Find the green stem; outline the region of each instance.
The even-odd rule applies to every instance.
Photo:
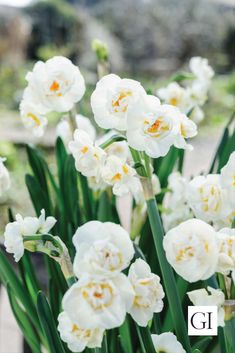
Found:
[[[125,141],[126,141],[126,137],[121,135],[115,135],[113,136],[99,146],[100,148],[104,149],[111,145],[112,144],[116,142]]]
[[[191,352],[190,342],[188,337],[187,330],[179,296],[173,271],[166,259],[166,258],[163,246],[163,239],[164,233],[162,225],[155,198],[147,199],[147,210],[151,228],[153,236],[154,243],[156,250],[160,266],[164,284],[167,297],[169,302],[169,306],[175,330],[178,338],[183,345],[187,353]]]

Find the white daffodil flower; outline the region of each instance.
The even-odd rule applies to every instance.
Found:
[[[185,111],[185,101],[187,97],[186,96],[186,89],[182,87],[176,82],[171,82],[167,87],[161,88],[157,90],[157,95],[164,103],[176,106],[182,111]]]
[[[220,175],[216,174],[209,174],[206,176],[198,176],[189,182],[188,189],[188,202],[196,217],[201,219],[207,222],[215,221],[225,217],[230,213],[230,209],[228,207],[228,195],[225,189],[222,188],[221,183],[221,179]]]
[[[65,311],[64,311],[59,314],[58,319],[58,330],[60,334],[61,339],[67,344],[69,349],[73,352],[82,352],[86,347],[90,348],[94,348],[101,347],[103,337],[104,333],[104,330],[99,328],[93,329],[84,329],[78,326],[71,321],[69,317]]]
[[[235,150],[230,156],[228,161],[226,165],[221,169],[221,183],[223,187],[227,190],[228,195],[228,199],[232,208],[235,209]]]
[[[186,179],[178,172],[173,172],[168,178],[168,188],[171,190],[165,194],[163,201],[163,208],[162,217],[164,228],[167,231],[174,227],[178,225],[182,222],[193,217],[193,215],[188,204],[187,199],[187,195],[186,191],[188,183]]]
[[[219,244],[219,261],[217,267],[217,272],[223,273],[224,275],[228,275],[231,271],[235,271],[235,229],[229,228],[223,228],[217,233],[217,237]]]
[[[189,67],[192,72],[196,77],[198,79],[202,81],[207,81],[211,80],[214,75],[214,72],[210,65],[209,66],[208,61],[206,58],[198,57],[193,57],[190,59],[189,66]]]
[[[135,292],[134,300],[132,306],[129,310],[129,312],[132,317],[138,324],[140,326],[147,327],[149,320],[153,319],[153,314],[156,313],[161,312],[163,308],[163,302],[164,292],[158,276],[151,272],[149,265],[141,259],[137,259],[130,267],[128,277],[132,285]]]
[[[39,137],[43,136],[46,127],[48,123],[47,119],[45,115],[46,114],[41,114],[38,109],[38,106],[33,103],[32,101],[23,99],[23,100],[20,105],[20,109],[21,119],[25,127],[32,132],[34,136]]]
[[[89,136],[92,141],[95,141],[96,136],[96,132],[95,128],[92,124],[90,119],[80,114],[76,115],[75,120],[76,126],[78,130],[82,130],[86,132]],[[68,120],[61,120],[57,125],[56,129],[56,133],[57,137],[60,137],[63,141],[65,146],[67,147],[69,143],[73,138],[73,132]]]
[[[194,148],[189,144],[187,144],[186,139],[191,138],[197,135],[197,126],[192,120],[188,118],[185,114],[181,113],[179,116],[180,126],[180,134],[176,136],[176,139],[174,145],[175,147],[185,149],[191,150]]]
[[[75,166],[77,170],[87,177],[94,177],[98,180],[100,179],[101,171],[106,157],[106,153],[100,148],[95,146],[89,135],[85,131],[76,129],[74,133],[74,140],[69,142],[68,147],[73,156],[75,160]]]
[[[165,332],[157,336],[156,334],[151,335],[153,342],[154,347],[156,351],[156,353],[186,353],[186,352],[183,348],[180,342],[179,342],[174,334],[170,332]]]
[[[203,280],[208,279],[211,275],[215,273],[218,261],[219,251],[216,235],[216,233],[212,227],[203,221],[196,219],[191,219],[184,222],[167,232],[164,238],[163,243],[164,251],[165,249],[167,259],[170,264],[179,275],[189,282],[195,282],[199,280]]]
[[[222,290],[220,289],[215,289],[211,287],[207,287],[207,291],[205,288],[187,292],[187,294],[191,302],[196,306],[217,306],[218,308],[218,326],[225,326],[224,319],[224,315],[225,313],[223,307],[225,300],[225,296]]]
[[[62,56],[56,56],[44,62],[40,61],[35,64],[32,72],[30,72],[26,75],[26,79],[28,82],[28,89],[33,95],[40,106],[47,110],[47,112],[53,111],[62,112],[66,112],[72,109],[73,105],[83,97],[85,90],[85,84],[84,79],[80,72],[79,68],[73,64],[70,60]]]
[[[118,196],[122,196],[130,192],[134,193],[138,188],[139,184],[139,180],[137,176],[136,170],[126,163],[121,159],[115,156],[108,156],[102,170],[102,177],[105,182],[109,185],[113,186],[113,193]]]
[[[194,136],[194,132],[192,130],[191,124],[184,119],[190,120],[186,117],[182,117],[182,113],[175,107],[168,105],[161,105],[159,99],[154,96],[148,95],[141,99],[128,111],[127,118],[127,136],[128,144],[133,148],[139,151],[145,151],[148,156],[155,158],[165,156],[168,152],[171,146],[175,145],[180,148],[186,148],[187,145],[184,139],[188,137]]]
[[[8,223],[5,228],[4,237],[5,239],[4,244],[8,253],[13,253],[15,261],[18,262],[24,254],[24,247],[23,236],[34,235],[38,233],[43,234],[49,232],[56,222],[55,217],[49,217],[45,218],[45,211],[41,209],[41,214],[39,218],[35,217],[26,217],[24,218],[19,214],[16,215],[16,221]]]
[[[147,95],[144,89],[139,82],[134,80],[128,79],[121,79],[118,75],[110,74],[105,76],[97,83],[96,88],[91,97],[91,105],[95,120],[98,125],[103,128],[109,129],[126,130],[126,119],[128,110],[130,106],[134,104],[138,100],[140,96]]]
[[[94,329],[98,327],[102,329],[109,329],[121,326],[125,319],[126,313],[133,303],[134,293],[133,289],[127,277],[123,274],[119,274],[115,277],[111,278],[100,279],[85,275],[81,277],[77,283],[73,284],[65,294],[62,301],[63,308],[67,313],[71,319],[78,327],[82,327],[86,329]]]
[[[2,196],[10,187],[11,182],[10,181],[10,176],[7,168],[5,167],[4,163],[6,160],[6,158],[4,158],[0,157],[0,197],[2,197]]]
[[[101,177],[97,179],[95,176],[92,176],[87,178],[89,187],[95,192],[101,192],[107,189],[109,186],[108,184],[104,182],[104,181]]]
[[[132,242],[126,230],[119,225],[110,222],[90,221],[78,228],[73,238],[73,242],[77,252],[74,261],[74,272],[79,278],[85,273],[95,276],[95,275],[103,277],[111,277],[116,275],[127,267],[128,267],[134,255],[134,250]]]
[[[195,106],[190,114],[190,119],[198,125],[202,120],[203,122],[204,116],[205,116],[203,111],[202,110],[199,106]]]

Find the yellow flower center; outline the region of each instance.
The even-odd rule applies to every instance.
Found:
[[[174,106],[177,106],[178,104],[178,99],[176,97],[172,97],[169,101],[170,104]]]
[[[113,288],[107,283],[91,283],[84,287],[84,288],[82,292],[83,297],[90,305],[94,310],[100,310],[104,309],[108,307],[112,304],[113,298],[114,297]]]
[[[86,146],[85,146],[79,151],[82,151],[80,152],[84,154],[88,152],[89,148]]]
[[[121,111],[121,112],[125,113],[127,111],[128,105],[128,101],[125,99],[133,95],[131,91],[121,91],[118,96],[116,100],[115,98],[112,102],[112,107],[114,108],[114,112],[117,113]]]
[[[40,120],[36,115],[32,113],[28,113],[27,116],[27,117],[31,119],[35,122],[37,126],[40,126],[41,125],[41,121]]]
[[[55,80],[54,80],[50,87],[50,91],[55,92],[57,92],[60,88],[60,87],[59,83]]]

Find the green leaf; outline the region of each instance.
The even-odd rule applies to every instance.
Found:
[[[38,216],[40,215],[40,211],[44,208],[45,209],[47,214],[50,214],[50,206],[48,202],[48,199],[44,191],[38,181],[35,177],[28,174],[26,174],[25,178],[25,182],[29,192],[30,196],[32,202],[37,215]]]
[[[171,76],[170,81],[183,82],[181,81],[187,80],[191,80],[195,78],[195,75],[192,74],[188,72],[179,72]]]
[[[21,330],[25,339],[32,350],[33,353],[41,353],[40,345],[39,342],[39,338],[34,331],[30,321],[29,321],[27,313],[20,307],[16,299],[13,294],[9,284],[7,286],[7,290],[12,311]]]
[[[156,353],[156,351],[153,345],[153,344],[150,331],[148,327],[139,327],[136,323],[136,328],[140,343],[141,347],[143,353]]]
[[[108,191],[103,191],[101,195],[100,196],[98,204],[97,219],[98,220],[102,222],[112,221],[112,212],[110,203],[111,201],[107,192]]]
[[[45,296],[42,292],[39,292],[38,295],[37,304],[37,308],[41,326],[46,337],[50,351],[50,353],[65,353],[62,343],[60,339],[54,319],[48,302]]]
[[[37,313],[31,297],[30,296],[23,286],[21,282],[17,276],[12,268],[12,266],[7,259],[1,250],[0,251],[0,275],[6,287],[7,283],[9,283],[14,293],[20,301],[24,307],[26,311],[30,313],[30,319],[38,330],[41,331],[40,323],[39,322]]]
[[[132,338],[130,330],[129,321],[129,317],[126,317],[126,319],[122,326],[119,327],[120,339],[121,344],[122,348],[125,353],[134,353],[132,345]]]
[[[33,300],[35,304],[37,299],[37,294],[40,289],[39,285],[34,269],[33,263],[32,263],[30,255],[26,252],[25,251],[24,255],[18,264],[21,272],[21,275],[24,281],[30,295]]]
[[[159,158],[154,160],[154,170],[158,177],[160,181],[161,187],[164,188],[167,186],[167,181],[168,177],[172,172],[176,164],[177,160],[179,156],[179,151],[176,147],[171,147],[171,148],[167,155],[163,158]]]
[[[179,294],[177,288],[175,279],[173,271],[166,259],[166,257],[162,242],[163,242],[164,231],[162,226],[160,217],[155,199],[148,199],[147,202],[147,209],[153,237],[156,252],[159,262],[160,266],[165,290],[168,301],[171,314],[175,331],[179,340],[183,345],[187,352],[191,353],[190,341],[187,332],[185,320],[182,309]]]

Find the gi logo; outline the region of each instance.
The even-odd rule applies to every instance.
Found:
[[[217,336],[217,317],[218,311],[217,306],[189,306],[188,309],[188,335],[191,336]]]

